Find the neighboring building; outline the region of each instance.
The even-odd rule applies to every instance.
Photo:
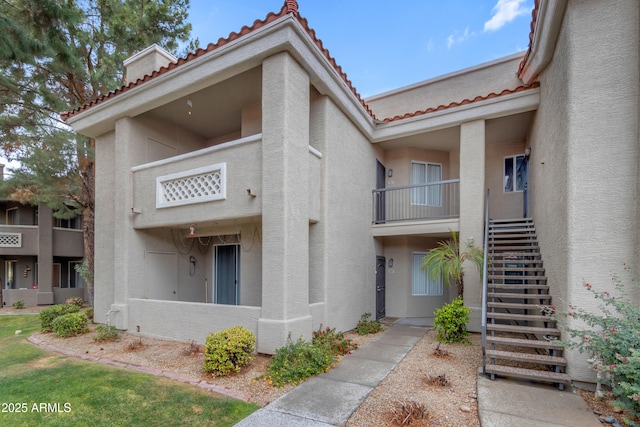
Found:
[[[45,205],[34,207],[7,200],[0,201],[0,305],[11,306],[14,302],[22,300],[26,306],[45,305],[63,303],[70,297],[79,297],[86,299],[84,283],[75,267],[83,262],[83,235],[80,216],[69,220],[54,219],[51,209]]]
[[[536,2],[530,51],[467,69],[362,100],[300,14],[295,1],[287,1],[281,11],[178,61],[155,45],[126,61],[128,85],[63,116],[78,132],[96,139],[95,319],[152,336],[203,341],[208,333],[240,324],[257,333],[258,351],[268,353],[283,345],[288,335],[309,337],[321,324],[344,330],[353,328],[364,311],[392,317],[428,317],[456,293],[419,269],[422,256],[453,230],[463,240],[483,245],[485,189],[491,189],[491,218],[521,218],[525,209],[534,217],[554,301],[561,306],[573,302],[587,307],[596,304],[582,286],[585,280],[605,285],[625,261],[638,274],[638,175],[639,6],[637,0],[620,0],[614,8],[600,0]],[[465,302],[472,310],[471,330],[480,329],[480,274],[471,268],[465,274]],[[568,371],[575,379],[590,379],[584,359],[573,355]]]

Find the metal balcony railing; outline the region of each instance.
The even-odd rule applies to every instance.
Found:
[[[378,189],[373,190],[373,224],[380,224],[403,221],[410,221],[453,218],[459,216],[460,209],[459,194],[459,179],[455,179],[424,184]]]

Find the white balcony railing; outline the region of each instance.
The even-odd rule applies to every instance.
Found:
[[[373,190],[373,224],[380,224],[403,221],[411,221],[452,218],[459,217],[460,210],[459,193],[459,179],[441,181],[425,184],[386,188]]]

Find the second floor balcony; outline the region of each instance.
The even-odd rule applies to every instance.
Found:
[[[457,231],[460,212],[460,202],[459,179],[440,181],[423,184],[377,189],[373,190],[373,227],[375,236],[410,234],[434,234],[446,232],[450,229]]]

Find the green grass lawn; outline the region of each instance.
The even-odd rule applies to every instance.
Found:
[[[29,335],[39,330],[40,323],[37,315],[24,315],[8,316],[2,315],[0,321],[0,426],[220,426],[230,426],[257,410],[259,406],[232,399],[217,397],[193,386],[182,384],[166,379],[75,359],[46,351],[26,341]],[[21,330],[22,334],[16,335],[15,330]]]

